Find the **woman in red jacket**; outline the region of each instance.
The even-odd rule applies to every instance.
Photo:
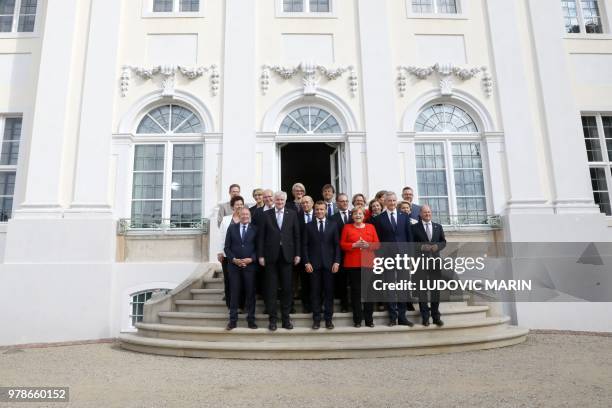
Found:
[[[359,207],[354,209],[352,213],[353,223],[345,225],[342,231],[340,244],[341,248],[344,252],[344,257],[343,266],[350,277],[351,287],[351,299],[353,310],[354,327],[361,327],[361,322],[365,317],[365,324],[369,327],[374,327],[373,316],[373,303],[369,302],[363,303],[363,310],[362,312],[361,293],[361,272],[362,268],[372,269],[375,252],[380,246],[378,237],[375,229],[373,225],[364,223],[364,209]]]

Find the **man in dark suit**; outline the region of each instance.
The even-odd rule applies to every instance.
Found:
[[[440,258],[440,251],[444,249],[446,245],[446,241],[442,225],[432,222],[432,209],[427,205],[422,205],[420,215],[421,220],[416,224],[412,225],[413,236],[416,248],[416,257],[424,257],[424,260]],[[439,290],[430,291],[431,301],[429,306],[427,302],[427,293],[420,291],[419,296],[419,306],[423,325],[428,327],[430,315],[434,324],[441,327],[444,324],[440,318],[439,305]],[[421,268],[416,272],[417,286],[420,280],[425,281],[430,279],[437,280],[441,278],[441,270],[434,266],[430,268]]]
[[[409,253],[409,242],[412,242],[411,224],[408,216],[397,209],[397,198],[394,192],[388,191],[385,195],[385,205],[386,209],[378,216],[374,220],[374,225],[380,242],[385,244],[384,253],[384,257],[394,257],[398,254],[402,254]],[[389,312],[389,326],[395,326],[396,324],[408,326],[413,326],[413,323],[408,320],[406,316],[406,301],[397,302],[396,298],[391,300],[388,304]],[[388,281],[396,280],[394,276],[396,271],[387,271]]]
[[[282,327],[289,330],[293,328],[290,318],[290,311],[292,299],[292,266],[300,263],[300,233],[297,212],[285,208],[287,196],[285,192],[279,191],[274,194],[274,209],[265,211],[260,224],[258,223],[259,232],[258,245],[259,264],[265,267],[266,285],[265,305],[269,315],[269,329],[274,332],[277,328],[277,291],[279,278],[281,285],[281,299]]]
[[[303,256],[300,264],[296,267],[300,285],[299,296],[302,302],[302,313],[312,313],[311,294],[311,278],[310,274],[306,273]],[[300,213],[298,213],[298,218],[300,226],[300,237],[304,238],[305,229],[306,225],[314,220],[315,217],[313,208],[314,204],[313,199],[309,196],[304,196],[301,200],[301,205],[302,209]]]
[[[411,187],[407,186],[402,191],[402,199],[407,202],[411,204],[411,209],[410,218],[414,219],[418,221],[420,216],[421,206],[413,202],[414,198],[414,192]]]
[[[252,223],[256,226],[260,225],[262,221],[265,211],[271,210],[274,206],[273,191],[269,189],[264,189],[262,197],[264,206],[255,208],[252,213]],[[260,297],[265,298],[265,268],[258,264],[256,278],[256,292]],[[265,312],[267,313],[267,309]]]
[[[312,281],[311,302],[313,309],[313,330],[320,329],[321,311],[321,291],[323,291],[324,315],[326,329],[334,329],[332,320],[333,314],[333,275],[339,271],[340,263],[339,230],[336,222],[326,217],[326,203],[319,200],[315,205],[315,221],[306,224],[303,236],[302,251],[306,272],[310,274]]]
[[[224,250],[228,261],[228,268],[230,287],[231,292],[230,301],[229,323],[227,325],[226,329],[231,330],[237,327],[239,298],[241,293],[245,293],[245,308],[247,312],[247,317],[248,327],[252,329],[257,329],[255,322],[255,278],[257,262],[256,245],[257,227],[252,224],[250,210],[245,207],[240,212],[240,223],[233,224],[228,229],[226,237]]]
[[[337,206],[334,202],[333,199],[335,192],[334,186],[330,184],[327,184],[322,187],[321,194],[326,205],[327,216],[330,217],[337,212]]]
[[[347,313],[350,309],[348,293],[348,285],[349,285],[347,272],[341,267],[339,272],[334,275],[334,285],[335,297],[340,300],[341,313]],[[353,223],[352,217],[352,213],[349,209],[349,199],[347,195],[343,193],[339,193],[336,198],[336,204],[337,212],[330,217],[329,218],[335,221],[339,229],[339,234],[341,234],[344,225]]]

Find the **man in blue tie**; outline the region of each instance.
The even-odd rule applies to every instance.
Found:
[[[327,217],[331,218],[337,211],[337,206],[333,200],[335,192],[334,186],[330,184],[327,184],[322,187],[322,191],[321,191],[323,199],[326,205],[326,213]]]
[[[255,318],[255,283],[257,259],[256,252],[256,245],[257,227],[251,223],[251,214],[249,209],[246,207],[240,211],[240,222],[232,225],[228,229],[226,237],[224,250],[228,261],[228,268],[230,288],[230,303],[229,322],[226,329],[231,330],[237,327],[238,313],[238,305],[241,292],[245,293],[245,307],[247,314],[248,327],[252,329],[256,329]]]
[[[409,247],[408,243],[412,241],[411,223],[408,216],[397,210],[397,198],[395,192],[387,191],[384,197],[385,210],[373,220],[380,242],[385,245],[384,254],[385,257],[394,257],[398,254],[409,253]],[[389,326],[401,325],[410,326],[414,324],[408,320],[406,316],[406,300],[398,302],[394,297],[388,304],[389,312]],[[395,275],[395,271],[387,271],[389,278],[386,280],[391,281],[396,279],[390,276]]]

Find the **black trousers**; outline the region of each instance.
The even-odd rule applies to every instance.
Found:
[[[224,293],[226,306],[229,310],[231,299],[231,288],[229,278],[228,265],[228,261],[227,257],[223,257],[223,259],[221,263],[222,267],[224,282]],[[245,306],[245,295],[243,291],[237,294],[239,301],[239,308],[243,309]]]
[[[319,268],[321,269],[316,269],[309,275],[311,279],[311,301],[313,313],[313,321],[318,322],[321,320],[321,292],[323,295],[323,303],[324,317],[325,321],[331,321],[333,316],[334,286],[333,274],[328,268]]]
[[[361,288],[362,284],[361,279],[361,268],[345,268],[351,282],[351,300],[353,312],[353,320],[355,324],[360,324],[365,318],[365,323],[368,324],[373,323],[373,310],[374,304],[371,302],[361,302],[362,291]]]
[[[265,296],[265,305],[269,315],[270,322],[276,323],[277,317],[277,292],[280,281],[281,291],[281,314],[283,322],[288,322],[290,318],[290,312],[292,300],[292,264],[287,262],[280,256],[276,262],[268,262],[266,259],[265,270],[266,283]]]
[[[245,297],[245,306],[247,314],[247,322],[255,322],[255,307],[256,303],[255,294],[255,281],[257,268],[255,263],[253,263],[244,268],[241,268],[232,264],[228,265],[228,273],[231,290],[230,311],[230,322],[236,323],[238,319],[238,314],[239,300],[243,293]]]
[[[341,307],[345,308],[348,307],[349,302],[348,297],[348,292],[349,274],[345,268],[340,267],[339,271],[335,274],[333,274],[334,284],[334,294],[335,298],[340,299]]]
[[[441,315],[439,311],[440,297],[440,293],[438,290],[424,291],[419,290],[417,293],[419,300],[419,306],[421,317],[424,319],[429,319],[429,317],[436,319],[440,318]],[[433,270],[429,271],[425,270],[419,270],[416,274],[418,288],[422,287],[419,281],[423,281],[423,286],[429,281],[440,280],[442,276],[441,272],[437,270]]]
[[[312,302],[312,276],[306,272],[303,264],[300,264],[299,267],[300,268],[298,273],[300,282],[300,298],[302,302],[302,308],[306,310],[314,310]]]

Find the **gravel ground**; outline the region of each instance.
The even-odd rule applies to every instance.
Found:
[[[42,406],[107,407],[289,407],[437,407],[612,407],[612,337],[562,334],[530,334],[525,344],[501,349],[421,357],[347,360],[307,361],[259,361],[215,360],[152,356],[121,350],[117,344],[96,344],[56,347],[0,350],[0,386],[70,386],[70,404],[49,403],[45,405],[26,403],[12,404],[18,407]]]

